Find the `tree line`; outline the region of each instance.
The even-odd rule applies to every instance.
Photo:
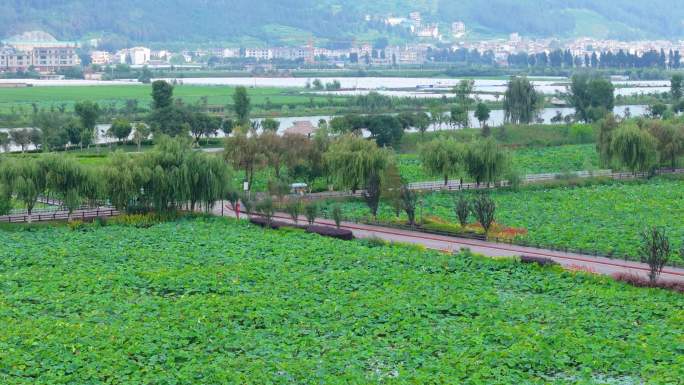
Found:
[[[163,213],[185,208],[192,210],[199,208],[209,210],[217,200],[223,199],[231,184],[231,171],[221,158],[198,151],[193,150],[188,139],[159,137],[153,150],[132,156],[119,151],[112,154],[106,167],[86,167],[73,158],[63,154],[50,154],[38,157],[0,159],[0,213],[5,214],[11,209],[13,201],[21,202],[26,209],[30,220],[34,209],[41,197],[53,197],[60,200],[70,215],[83,204],[93,207],[110,204],[119,210],[127,212],[142,212],[152,210]]]
[[[623,167],[633,172],[644,172],[651,171],[660,166],[676,168],[679,158],[684,155],[684,124],[676,120],[647,119],[641,118],[635,119],[619,120],[610,113],[605,119],[600,122],[597,141],[597,149],[602,164],[609,167]]]

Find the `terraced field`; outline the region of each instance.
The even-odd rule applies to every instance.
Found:
[[[334,384],[365,383],[409,384],[422,383],[503,384],[677,384],[684,376],[684,297],[673,292],[633,288],[606,278],[539,268],[510,261],[487,260],[467,254],[449,255],[396,246],[372,247],[364,243],[335,241],[294,231],[269,231],[218,218],[187,220],[144,228],[121,226],[87,227],[72,231],[66,226],[0,233],[0,384],[136,384],[319,383]]]

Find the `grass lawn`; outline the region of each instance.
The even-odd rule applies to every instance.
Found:
[[[22,107],[26,110],[30,110],[33,102],[43,107],[66,104],[69,109],[75,103],[81,101],[91,101],[106,104],[114,103],[119,106],[123,106],[126,100],[133,99],[138,101],[140,107],[148,107],[152,100],[151,95],[151,85],[132,84],[130,85],[37,87],[3,89],[0,93],[0,111],[8,111],[12,107]],[[198,103],[205,96],[209,105],[225,105],[232,104],[232,96],[236,87],[226,86],[199,86],[183,85],[174,87],[174,96],[181,99],[187,103]],[[300,94],[304,90],[285,88],[259,88],[247,89],[254,105],[264,106],[269,101],[273,104],[304,105],[310,103],[310,96]],[[328,101],[327,97],[313,97],[317,101]]]
[[[684,376],[684,296],[656,289],[637,289],[607,278],[475,257],[468,254],[450,255],[396,246],[372,247],[360,242],[342,242],[294,231],[270,231],[221,219],[196,219],[163,224],[144,229],[114,225],[71,230],[67,227],[39,227],[32,231],[0,232],[0,383],[8,385],[73,383],[160,384],[297,383],[354,384],[382,383],[393,384],[677,384]]]
[[[495,191],[491,194],[497,205],[496,220],[504,225],[529,230],[525,240],[549,247],[567,247],[573,249],[594,250],[636,260],[641,240],[641,232],[648,226],[658,225],[665,228],[671,240],[673,250],[678,251],[684,244],[684,195],[684,179],[658,178],[648,182],[616,183],[573,188],[569,187],[548,189],[536,188],[523,189],[517,192],[500,190]],[[437,217],[455,223],[454,200],[456,195],[452,193],[432,193],[424,196],[424,215]],[[350,201],[341,204],[347,218],[367,218],[369,211],[363,201]],[[394,219],[393,209],[382,203],[379,217],[383,219]],[[326,211],[335,203],[327,202]],[[684,262],[677,257],[679,264]]]

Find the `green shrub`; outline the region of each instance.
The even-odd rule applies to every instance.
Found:
[[[309,225],[313,225],[319,213],[319,208],[318,204],[314,202],[309,202],[305,207],[304,212],[305,210],[305,215],[309,224]]]
[[[337,228],[339,229],[343,218],[342,209],[340,205],[335,205],[332,210],[331,214]]]

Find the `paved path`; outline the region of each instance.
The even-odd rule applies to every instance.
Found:
[[[649,267],[645,264],[634,262],[572,253],[560,252],[543,249],[452,237],[428,234],[415,231],[403,230],[355,223],[343,222],[340,227],[352,230],[356,238],[363,238],[376,237],[387,241],[409,243],[422,245],[430,249],[451,252],[466,248],[475,253],[490,257],[508,257],[524,255],[548,258],[554,260],[569,270],[583,270],[599,274],[610,275],[617,273],[627,273],[648,277]],[[661,276],[661,280],[684,282],[684,269],[670,267],[666,267]],[[220,207],[215,208],[214,214],[235,217],[234,213],[228,204],[222,211]],[[279,214],[275,216],[278,221],[291,222],[290,217],[284,214]],[[318,219],[315,223],[325,225],[335,225],[332,220]],[[303,217],[299,222],[306,223]]]

